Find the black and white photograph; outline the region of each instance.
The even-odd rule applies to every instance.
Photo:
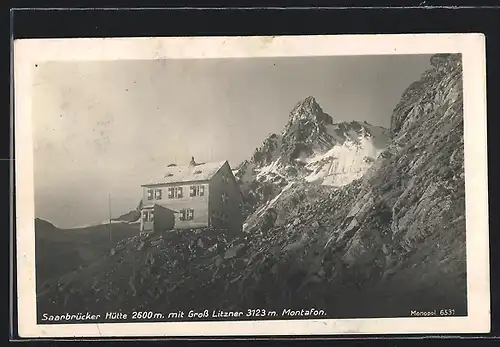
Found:
[[[16,170],[18,273],[20,331],[29,336],[107,336],[243,335],[459,332],[488,332],[489,310],[484,36],[474,34],[445,35],[388,35],[207,38],[21,40],[16,48]]]

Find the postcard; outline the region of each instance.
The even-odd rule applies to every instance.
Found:
[[[112,337],[243,336],[485,333],[490,331],[489,243],[487,173],[485,39],[483,34],[338,35],[317,36],[24,39],[14,41],[15,228],[17,272],[18,326],[20,337]]]

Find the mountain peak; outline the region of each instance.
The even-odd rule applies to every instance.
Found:
[[[331,116],[324,112],[319,104],[316,100],[314,96],[309,96],[304,99],[296,104],[290,114],[289,125],[298,121],[306,121],[304,122],[312,121],[316,123],[323,124],[332,124],[333,120]]]
[[[302,102],[302,103],[313,104],[317,104],[317,102],[314,96],[309,96],[305,98]]]

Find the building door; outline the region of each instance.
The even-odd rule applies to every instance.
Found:
[[[142,214],[141,223],[141,231],[152,231],[154,227],[154,209],[150,208],[151,209],[143,209],[141,213]]]

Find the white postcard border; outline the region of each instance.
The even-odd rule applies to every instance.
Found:
[[[341,35],[253,37],[125,38],[35,39],[15,40],[14,45],[15,128],[16,214],[18,327],[20,337],[55,337],[216,336],[284,335],[386,334],[465,333],[485,333],[490,331],[489,243],[486,135],[486,103],[485,38],[483,34],[459,34]],[[468,298],[468,317],[434,317],[341,319],[222,322],[188,322],[37,325],[36,310],[33,161],[32,116],[32,74],[35,64],[45,61],[125,60],[233,58],[358,55],[430,54],[437,53],[461,53],[463,59],[466,210],[466,243]]]

